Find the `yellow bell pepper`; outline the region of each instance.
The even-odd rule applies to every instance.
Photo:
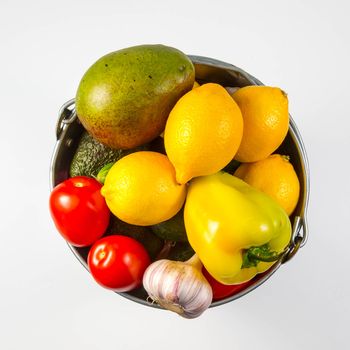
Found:
[[[224,284],[237,284],[245,282],[253,278],[256,274],[264,272],[273,265],[275,261],[279,258],[290,241],[292,228],[288,215],[272,198],[249,185],[240,179],[225,172],[220,172],[213,175],[198,177],[191,181],[188,190],[184,213],[184,218],[187,235],[191,245],[210,274],[218,281]]]

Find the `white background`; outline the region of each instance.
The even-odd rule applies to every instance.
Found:
[[[0,219],[0,346],[1,350],[22,349],[247,349],[345,349],[348,343],[350,318],[349,247],[350,243],[349,218],[350,201],[349,168],[349,78],[349,6],[347,1],[207,1],[102,1],[14,1],[0,0],[0,160],[1,166]],[[266,84],[282,87],[288,93],[291,113],[301,132],[309,157],[311,172],[311,193],[309,211],[310,238],[307,244],[292,261],[285,265],[266,283],[250,294],[229,304],[211,309],[195,320],[185,320],[172,313],[146,307],[129,301],[98,286],[76,260],[53,226],[48,209],[49,187],[49,163],[55,140],[55,126],[58,110],[62,103],[73,97],[80,79],[87,68],[102,55],[118,49],[143,43],[161,43],[176,47],[187,53],[211,57],[235,64],[252,74]]]

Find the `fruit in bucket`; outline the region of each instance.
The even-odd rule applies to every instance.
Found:
[[[64,238],[73,245],[78,247],[87,246],[92,244],[103,235],[108,226],[110,217],[110,213],[104,199],[100,194],[101,186],[95,179],[83,176],[76,176],[68,179],[57,185],[51,193],[49,202],[50,212],[57,229]]]
[[[243,135],[242,140],[236,155],[235,159],[241,162],[253,162],[264,159],[274,152],[280,146],[287,134],[289,125],[288,102],[287,94],[279,88],[266,86],[249,86],[238,89],[231,95],[238,105],[242,113],[244,124]]]
[[[186,195],[186,186],[176,183],[175,176],[175,171],[173,166],[165,155],[156,152],[144,151],[140,151],[126,156],[115,163],[109,171],[106,177],[104,185],[101,191],[111,212],[120,219],[130,224],[144,226],[154,225],[167,220],[174,216],[182,208]]]
[[[76,151],[70,165],[70,177],[79,176],[84,176],[97,177],[99,171],[106,165],[110,163],[113,163],[125,156],[136,151],[149,150],[149,143],[135,148],[126,150],[118,149],[113,149],[100,143],[95,139],[86,131],[84,131],[81,137]]]
[[[240,178],[252,186],[267,194],[277,201],[284,209],[288,215],[292,214],[298,202],[300,191],[300,185],[299,180],[293,166],[289,161],[289,157],[278,154],[274,154],[258,162],[241,164],[235,172],[234,175]]]
[[[140,286],[142,281],[143,274],[150,263],[150,259],[144,247],[139,242],[132,238],[121,235],[111,235],[100,239],[91,247],[88,257],[88,266],[93,277],[99,284],[105,288],[120,292],[124,292],[132,290]]]
[[[194,89],[180,98],[170,113],[166,126],[164,134],[164,142],[167,155],[174,166],[176,170],[176,179],[180,184],[184,184],[194,177],[213,174],[226,166],[232,159],[236,153],[241,142],[243,130],[243,123],[241,111],[235,102],[224,88],[218,84],[208,83]]]
[[[120,292],[128,292],[142,285],[154,302],[185,317],[197,317],[215,300],[226,298],[250,286],[284,254],[291,237],[291,224],[288,215],[298,202],[299,188],[294,185],[294,196],[289,209],[284,209],[284,204],[271,198],[268,188],[272,183],[261,185],[262,178],[268,178],[271,170],[276,183],[286,181],[282,168],[290,162],[275,167],[269,160],[278,158],[270,155],[282,144],[288,130],[288,101],[285,93],[279,88],[261,87],[228,88],[210,80],[204,81],[199,67],[199,84],[195,82],[194,68],[188,57],[178,50],[160,45],[144,45],[117,51],[101,58],[87,72],[82,79],[77,92],[76,105],[77,114],[91,140],[97,144],[98,153],[86,146],[79,161],[94,164],[90,176],[101,182],[99,197],[113,215],[108,227],[90,244],[88,262],[92,276],[104,287]],[[133,278],[129,278],[136,266],[140,266]],[[138,290],[131,295],[140,295]]]
[[[179,98],[193,87],[195,74],[193,65],[187,56],[177,49],[161,45],[140,45],[113,52],[102,57],[89,68],[80,82],[76,96],[76,110],[78,117],[87,131],[97,140],[109,147],[114,148],[129,149],[146,143],[157,137],[164,129],[167,117],[170,111]]]

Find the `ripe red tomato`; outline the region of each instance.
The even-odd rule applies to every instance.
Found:
[[[92,244],[103,235],[109,223],[110,212],[103,197],[100,192],[102,185],[96,180],[92,178],[81,176],[77,176],[68,179],[57,185],[51,193],[49,202],[51,215],[56,226],[61,235],[70,243],[75,246],[88,246]]]
[[[220,300],[238,293],[250,285],[253,282],[249,281],[241,284],[235,285],[226,285],[222,284],[213,278],[204,267],[203,267],[202,271],[205,277],[211,286],[212,287],[213,295],[213,300]]]
[[[110,235],[102,238],[95,243],[90,250],[88,257],[88,265],[91,273],[95,280],[102,286],[106,288],[111,289],[117,292],[126,292],[136,288],[141,285],[144,272],[150,263],[149,255],[141,243],[130,237],[119,235]]]

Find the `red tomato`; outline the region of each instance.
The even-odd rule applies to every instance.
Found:
[[[77,176],[66,180],[56,186],[51,193],[49,202],[51,215],[56,226],[61,235],[71,244],[79,247],[84,246],[88,246],[92,244],[103,235],[109,223],[110,212],[103,197],[100,192],[102,185],[96,180],[92,178],[81,176]]]
[[[130,237],[119,235],[112,235],[99,239],[92,247],[88,256],[88,263],[90,271],[95,280],[102,286],[106,288],[111,289],[117,292],[126,292],[136,288],[141,285],[144,272],[150,263],[150,259],[147,252],[141,243]]]
[[[213,300],[220,300],[238,293],[247,287],[251,284],[251,281],[236,285],[226,285],[222,284],[213,278],[204,267],[202,271],[205,277],[211,286],[213,291]]]

